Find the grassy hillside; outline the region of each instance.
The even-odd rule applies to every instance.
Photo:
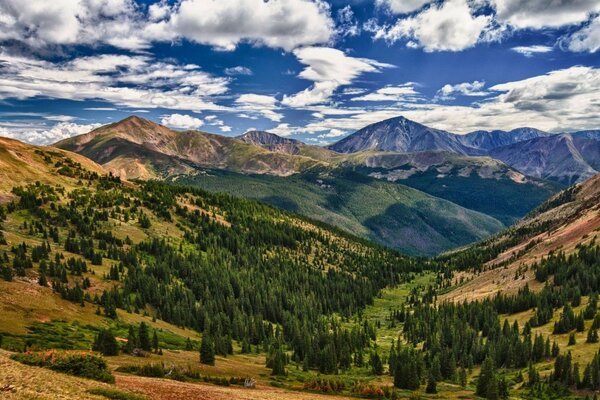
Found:
[[[467,282],[444,295],[444,299],[459,301],[468,299],[489,297],[499,292],[516,292],[528,283],[533,288],[541,289],[542,285],[535,280],[535,272],[531,265],[554,253],[559,252],[573,253],[583,244],[588,244],[600,237],[600,174],[589,180],[560,192],[544,203],[516,225],[499,235],[467,249],[449,254],[446,258],[467,271],[472,271],[474,266],[478,268],[477,273],[463,272],[456,277]],[[515,275],[520,275],[520,280],[513,279]]]
[[[241,172],[278,175],[284,176],[322,164],[318,160],[304,156],[273,152],[234,138],[197,131],[178,132],[144,119],[133,116],[121,121],[98,128],[88,133],[56,143],[57,147],[77,152],[101,164],[108,170],[124,178],[160,178],[190,170],[192,166],[207,166]]]
[[[12,196],[9,191],[15,186],[29,183],[40,182],[50,184],[61,184],[71,187],[76,184],[79,172],[84,170],[88,173],[105,174],[103,168],[89,159],[80,155],[51,147],[28,145],[12,139],[0,137],[0,196]]]
[[[64,154],[46,154],[41,150],[48,181],[18,186],[0,209],[0,381],[16,386],[9,398],[117,398],[265,399],[354,398],[499,399],[578,398],[599,389],[600,375],[597,334],[600,324],[597,302],[600,250],[595,239],[600,229],[598,178],[553,197],[516,227],[467,250],[430,260],[407,257],[319,222],[252,201],[182,186],[151,181],[131,184],[90,170]],[[326,172],[302,178],[325,191],[341,191],[356,204],[376,204],[402,186],[355,174]],[[411,208],[412,222],[421,228],[432,216],[417,213],[431,198],[411,189],[402,190],[415,195],[401,198],[403,206]],[[494,289],[479,293],[472,283],[489,272],[495,272],[492,283],[507,290],[491,298]],[[72,376],[93,373],[99,368],[116,382],[112,385]],[[539,252],[544,252],[530,269],[511,265]],[[313,193],[315,204],[328,200],[341,211],[348,206]],[[357,192],[363,185],[379,191],[380,197]],[[460,303],[442,300],[460,298],[447,295],[464,291]],[[244,389],[244,382],[252,377],[257,387]],[[257,178],[258,188],[273,188]],[[214,177],[236,183],[225,174]],[[86,369],[74,368],[85,361]]]
[[[378,153],[361,153],[350,155],[344,163],[360,173],[376,178],[409,186],[434,196],[447,200],[464,207],[496,218],[507,226],[514,223],[562,188],[559,184],[528,177],[499,161],[488,157],[467,157],[445,152],[425,152],[408,154]]]
[[[244,175],[221,171],[209,170],[192,175],[183,175],[173,178],[175,182],[195,185],[214,192],[226,192],[234,195],[256,199],[269,204],[323,221],[358,235],[398,249],[408,254],[431,255],[479,240],[499,231],[504,227],[500,222],[483,214],[466,209],[449,202],[399,184],[390,183],[345,170],[333,170],[325,169],[284,178],[258,175]]]

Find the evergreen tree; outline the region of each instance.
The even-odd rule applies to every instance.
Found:
[[[459,383],[461,387],[465,388],[467,385],[467,373],[464,367],[459,370]]]
[[[378,350],[376,350],[371,353],[370,361],[371,369],[373,375],[382,375],[383,373],[383,365],[380,357],[377,351]]]
[[[497,390],[497,382],[495,382],[494,367],[493,359],[489,356],[485,358],[485,359],[482,365],[480,374],[478,380],[476,390],[476,394],[481,397],[488,397],[488,388],[492,385],[496,385],[496,392]]]
[[[202,338],[200,349],[200,362],[204,364],[211,365],[215,365],[215,350],[214,343],[212,339],[209,335],[205,333]]]
[[[155,353],[158,353],[159,347],[159,341],[156,329],[154,329],[153,334],[152,345]],[[189,341],[189,338],[188,339]]]
[[[127,353],[132,354],[136,348],[139,348],[139,344],[137,336],[134,329],[132,325],[130,325],[129,328],[127,346],[126,344],[126,349]]]
[[[115,337],[110,330],[106,329],[101,329],[98,333],[93,344],[92,349],[101,353],[106,356],[114,356],[118,355],[119,351],[119,347]]]
[[[145,322],[141,322],[139,326],[138,333],[139,346],[142,350],[147,351],[151,351],[152,349],[151,342],[150,340],[148,327]]]
[[[436,379],[433,372],[431,371],[430,371],[426,387],[426,393],[431,394],[436,394],[437,392],[437,384]]]

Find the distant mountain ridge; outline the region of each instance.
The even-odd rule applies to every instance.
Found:
[[[487,152],[493,149],[523,141],[541,137],[545,137],[550,135],[549,133],[533,128],[524,127],[511,130],[511,131],[496,130],[490,131],[477,131],[471,132],[465,135],[457,135],[459,140],[465,145],[469,147]]]
[[[539,178],[553,180],[568,185],[583,181],[597,174],[600,170],[600,141],[589,138],[582,134],[559,134],[536,138],[495,149],[490,152],[491,156],[512,166],[527,175]]]
[[[460,135],[428,127],[400,116],[369,125],[327,147],[339,153],[359,153],[367,151],[374,151],[409,153],[428,151],[445,151],[460,155],[477,156],[486,155],[502,161],[526,175],[558,182],[564,185],[568,185],[585,180],[600,171],[599,163],[600,155],[600,130],[591,130],[560,134],[552,134],[533,128],[519,128],[508,131],[499,130],[489,131],[475,131],[464,135]]]

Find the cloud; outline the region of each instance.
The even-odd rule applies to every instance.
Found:
[[[407,40],[407,47],[422,48],[427,52],[440,51],[460,51],[474,46],[482,36],[490,25],[492,18],[486,15],[474,15],[467,0],[448,0],[438,5],[433,4],[414,16],[398,19],[393,26],[379,26],[371,24],[369,30],[373,32],[375,39],[383,39],[392,44],[402,39]]]
[[[275,111],[277,108],[277,99],[273,96],[253,94],[243,94],[237,98],[235,102],[237,106],[236,109],[243,111],[246,114],[259,114],[272,121],[279,122],[283,117],[283,115]]]
[[[356,18],[355,17],[350,5],[348,5],[341,9],[337,11],[337,23],[336,32],[338,36],[345,37],[350,36],[350,37],[359,35],[361,31],[360,27]]]
[[[388,101],[413,101],[417,99],[418,92],[414,89],[415,83],[409,82],[404,84],[396,86],[386,86],[375,91],[362,96],[352,98],[351,101],[381,101],[379,102]]]
[[[213,1],[197,0],[183,0],[175,6],[168,20],[151,27],[148,31],[159,37],[170,40],[178,37],[230,51],[235,49],[242,42],[282,49],[289,51],[299,46],[327,43],[334,33],[334,24],[330,16],[329,6],[322,1],[300,0],[275,1],[251,0]]]
[[[42,125],[14,124],[10,127],[0,126],[0,136],[4,136],[14,138],[21,141],[36,144],[46,145],[55,143],[63,139],[86,133],[100,126],[100,124],[78,124],[70,122],[60,122],[50,127]]]
[[[135,108],[162,108],[197,111],[223,109],[206,98],[227,92],[229,79],[216,77],[200,70],[196,65],[181,65],[154,59],[148,56],[134,56],[103,54],[78,58],[64,62],[50,62],[32,58],[12,56],[0,52],[0,99],[16,98],[21,100],[38,97],[74,100],[100,100],[120,106]]]
[[[552,52],[553,48],[549,46],[539,45],[534,45],[530,46],[517,46],[510,49],[525,56],[526,57],[531,57],[535,54]]]
[[[291,107],[304,107],[310,105],[326,103],[337,88],[343,85],[347,85],[360,75],[367,72],[378,72],[385,68],[393,67],[392,65],[379,62],[371,59],[350,57],[340,50],[326,47],[305,47],[294,51],[294,55],[298,58],[299,62],[307,66],[300,73],[297,77],[315,82],[312,86],[298,93],[289,96],[285,95],[281,103]]]
[[[561,38],[560,42],[563,47],[574,52],[585,52],[594,53],[600,49],[600,16],[596,16],[591,22],[579,30],[568,36]]]
[[[340,109],[338,116],[331,114],[329,118],[318,118],[301,127],[289,129],[295,132],[319,135],[328,133],[333,129],[348,131],[356,130],[375,122],[401,115],[432,127],[458,133],[465,133],[480,129],[492,130],[497,129],[509,130],[525,125],[552,132],[572,131],[597,128],[600,124],[600,102],[597,95],[600,91],[600,68],[584,67],[572,67],[521,80],[499,84],[489,87],[490,97],[483,102],[477,102],[470,105],[447,105],[436,103],[399,103],[393,106],[380,106],[365,108],[352,108]],[[328,110],[322,109],[321,113],[327,116]]]
[[[242,66],[237,66],[235,67],[227,68],[224,70],[225,74],[230,75],[248,75],[248,76],[253,74],[252,70],[246,67]]]
[[[437,92],[436,97],[443,100],[447,100],[454,99],[453,95],[457,94],[465,96],[485,96],[490,93],[482,90],[486,83],[482,81],[473,81],[472,83],[466,82],[453,85],[447,84],[445,85]]]
[[[492,0],[492,4],[495,8],[496,12],[496,17],[500,22],[508,24],[515,28],[520,29],[532,28],[533,29],[540,29],[549,27],[553,28],[581,23],[587,20],[592,13],[600,12],[600,3],[596,0],[560,0],[556,1],[540,0]]]
[[[49,115],[42,117],[47,120],[61,122],[68,122],[77,119],[76,117],[64,115]]]
[[[204,123],[201,119],[193,117],[189,115],[184,115],[175,113],[170,115],[163,116],[161,119],[161,124],[174,128],[179,129],[192,130],[200,128]]]
[[[329,6],[324,1],[300,0],[274,1],[252,0],[209,1],[199,0],[183,0],[171,5],[165,0],[152,4],[146,9],[132,0],[5,0],[0,3],[0,41],[14,40],[36,49],[56,45],[96,45],[101,43],[131,50],[146,50],[155,42],[171,42],[184,39],[226,50],[232,50],[241,42],[291,50],[299,46],[327,43],[334,35],[334,24],[330,16]]]
[[[381,7],[385,7],[389,9],[392,13],[399,14],[410,13],[416,11],[420,9],[427,4],[431,3],[432,0],[376,0],[376,5]]]
[[[117,109],[113,107],[87,107],[83,109],[89,111],[116,111]]]
[[[270,132],[283,137],[289,136],[293,134],[293,130],[290,128],[289,123],[281,123],[274,128],[268,129],[268,132]]]

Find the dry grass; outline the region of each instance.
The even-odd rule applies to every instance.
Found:
[[[11,400],[24,399],[46,399],[50,400],[61,399],[102,399],[102,397],[92,395],[85,392],[92,388],[104,387],[107,388],[112,386],[90,380],[70,376],[42,368],[23,365],[9,358],[11,353],[0,350],[0,386],[8,384],[15,386],[15,392],[3,392],[0,397]]]

